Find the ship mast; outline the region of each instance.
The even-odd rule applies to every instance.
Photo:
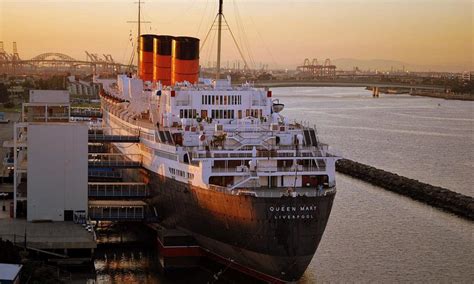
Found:
[[[218,13],[215,18],[201,45],[200,49],[202,49],[207,41],[211,32],[211,31],[215,30],[216,19],[217,21],[218,35],[217,46],[217,53],[216,76],[216,80],[219,80],[221,71],[220,69],[221,59],[221,52],[222,30],[222,26],[224,23],[227,28],[242,59],[244,63],[244,69],[248,68],[248,65],[243,53],[239,46],[235,37],[231,30],[223,13],[223,0],[219,0],[219,8]]]
[[[220,71],[221,51],[221,38],[222,28],[223,4],[223,0],[219,0],[218,22],[218,36],[217,57],[216,76],[216,80],[219,80],[220,76]]]
[[[138,19],[137,43],[137,74],[139,77],[140,71],[140,44],[141,26],[141,0],[138,0]]]

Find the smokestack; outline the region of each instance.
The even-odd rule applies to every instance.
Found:
[[[154,58],[153,59],[153,81],[156,82],[160,81],[162,85],[169,86],[171,85],[171,65],[172,61],[171,57],[172,51],[172,44],[173,36],[163,35],[159,35],[154,38],[153,51]]]
[[[172,53],[171,76],[171,85],[175,85],[175,83],[180,82],[187,81],[193,84],[198,81],[199,73],[199,39],[190,37],[176,37],[172,39]]]
[[[139,62],[140,70],[139,77],[144,81],[153,81],[153,47],[154,39],[157,35],[149,34],[145,34],[140,36]]]

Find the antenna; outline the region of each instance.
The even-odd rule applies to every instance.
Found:
[[[223,0],[219,0],[218,20],[218,36],[217,57],[216,76],[216,80],[219,80],[220,76],[220,71],[221,51],[221,40],[222,26],[223,6]]]
[[[231,36],[238,51],[243,61],[244,65],[244,69],[248,68],[248,65],[242,51],[239,46],[235,37],[223,13],[223,0],[219,0],[219,8],[218,13],[215,18],[200,47],[202,49],[207,41],[209,35],[215,26],[217,19],[218,23],[217,27],[218,31],[218,40],[217,53],[216,76],[217,81],[220,76],[221,55],[221,51],[222,25],[224,23]]]
[[[140,60],[139,56],[140,50],[140,44],[141,26],[141,0],[138,0],[138,19],[137,44],[137,74],[140,74],[140,67],[139,60]]]
[[[137,57],[137,74],[140,74],[140,66],[139,62],[140,58],[139,59],[140,53],[140,43],[141,27],[141,23],[152,23],[148,21],[141,21],[141,4],[142,4],[146,3],[141,0],[138,0],[138,2],[134,2],[138,4],[138,21],[127,21],[127,23],[138,23],[137,32],[137,51],[136,49]]]

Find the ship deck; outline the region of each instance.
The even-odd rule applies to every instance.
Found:
[[[266,188],[244,189],[238,189],[230,191],[225,187],[210,185],[210,189],[223,192],[228,193],[239,195],[246,195],[263,198],[280,198],[285,196],[290,197],[305,196],[310,197],[327,196],[336,193],[336,187],[326,187],[321,189],[297,187],[295,188]]]

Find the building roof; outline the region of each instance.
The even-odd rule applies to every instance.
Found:
[[[0,263],[0,281],[12,281],[16,279],[22,267],[22,265],[18,264],[12,264]]]

